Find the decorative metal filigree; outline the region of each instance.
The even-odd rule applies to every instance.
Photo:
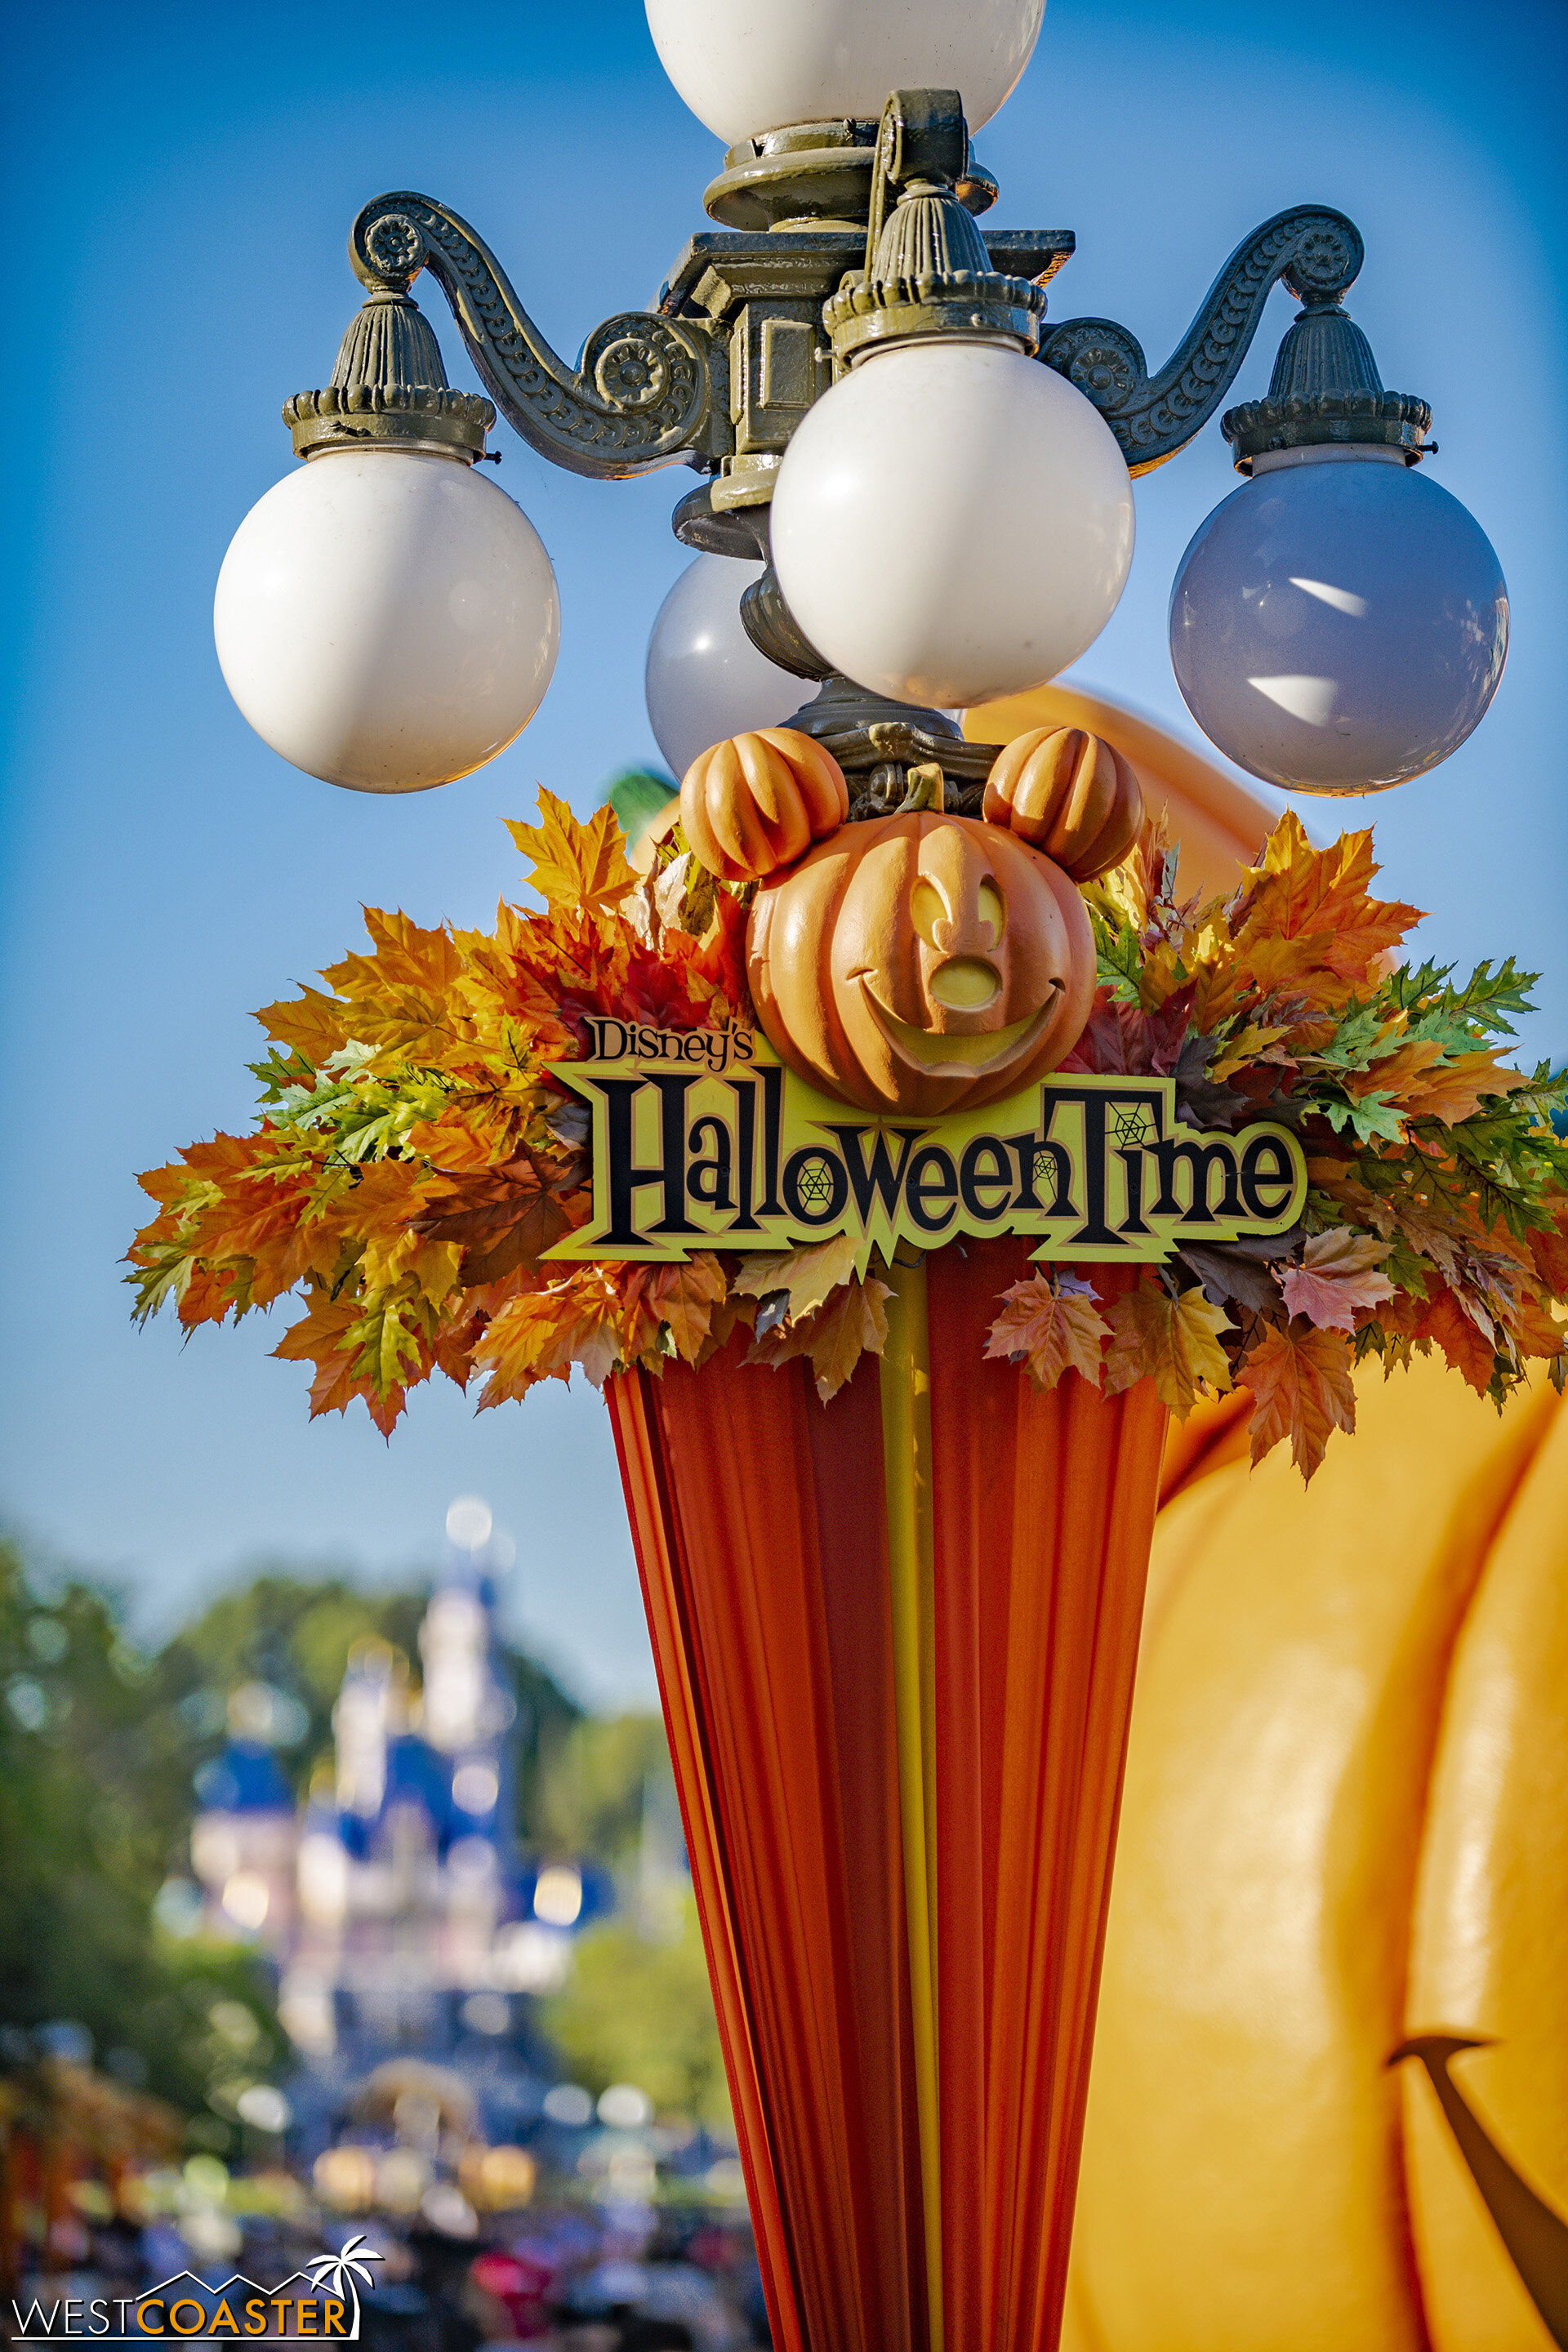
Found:
[[[1250,346],[1273,285],[1280,281],[1304,303],[1334,303],[1354,279],[1364,257],[1362,238],[1351,220],[1335,211],[1317,206],[1291,208],[1265,223],[1244,240],[1222,268],[1183,341],[1165,365],[1151,379],[1142,350],[1133,334],[1114,321],[1100,319],[1071,320],[1043,337],[1038,357],[1075,383],[1104,415],[1135,475],[1166,460],[1191,441],[1220,406]]]
[[[443,205],[416,193],[382,194],[361,211],[350,236],[350,256],[356,273],[368,288],[403,291],[421,268],[441,285],[486,390],[520,436],[540,453],[568,470],[600,478],[626,478],[691,457],[713,404],[712,347],[701,327],[645,312],[626,312],[605,321],[590,335],[578,369],[563,362],[531,320],[494,257],[468,225]]]

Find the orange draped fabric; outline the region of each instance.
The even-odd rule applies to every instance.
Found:
[[[868,1357],[828,1408],[818,1403],[806,1364],[748,1369],[743,1332],[702,1370],[621,1375],[607,1384],[776,2345],[795,2352],[1049,2352],[1059,2326],[1112,1846],[1165,1416],[1148,1384],[1108,1400],[1073,1375],[1042,1396],[1016,1367],[981,1359],[998,1294],[1027,1266],[1023,1244],[996,1241],[927,1259],[934,1551],[930,1669],[935,1692],[936,1990],[942,2231],[941,2263],[927,2264],[904,1874],[879,1364]],[[931,2276],[942,2277],[942,2314],[927,2307]]]

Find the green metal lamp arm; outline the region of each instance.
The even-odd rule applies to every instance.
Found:
[[[642,311],[621,313],[594,330],[576,369],[561,360],[529,317],[499,263],[468,224],[446,206],[417,193],[397,192],[380,195],[360,211],[350,235],[350,257],[356,274],[372,293],[403,293],[422,268],[440,284],[486,390],[517,433],[539,453],[569,470],[601,479],[626,478],[688,458],[702,447],[713,404],[712,370],[716,360],[727,366],[727,352],[714,351],[703,329]]]
[[[1037,356],[1074,383],[1101,411],[1134,476],[1163,463],[1191,441],[1220,406],[1249,348],[1273,285],[1280,281],[1304,304],[1333,306],[1354,279],[1363,260],[1363,240],[1345,215],[1322,206],[1301,206],[1279,214],[1249,235],[1225,264],[1174,354],[1152,379],[1142,347],[1129,331],[1111,320],[1090,318],[1069,320],[1043,335]]]

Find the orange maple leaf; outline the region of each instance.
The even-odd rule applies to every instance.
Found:
[[[1544,1287],[1558,1300],[1568,1300],[1568,1203],[1559,1202],[1554,1208],[1554,1223],[1550,1229],[1532,1230],[1528,1236],[1528,1247],[1536,1272]]]
[[[521,1395],[542,1379],[557,1379],[568,1384],[573,1365],[577,1363],[595,1386],[601,1386],[621,1357],[619,1326],[625,1305],[602,1268],[591,1266],[544,1291],[529,1292],[510,1300],[491,1320],[473,1352],[473,1368],[486,1376],[479,1410]]]
[[[1459,1055],[1419,1072],[1406,1081],[1394,1083],[1398,1107],[1408,1118],[1432,1118],[1450,1126],[1475,1114],[1484,1097],[1506,1095],[1528,1083],[1525,1074],[1499,1066],[1500,1047]],[[1373,1078],[1381,1066],[1374,1066]]]
[[[1369,1309],[1394,1296],[1394,1285],[1375,1270],[1390,1254],[1391,1244],[1340,1226],[1310,1237],[1306,1244],[1301,1265],[1276,1275],[1289,1315],[1302,1317],[1318,1328],[1353,1331],[1358,1309]]]
[[[864,1352],[880,1354],[887,1344],[888,1329],[884,1301],[892,1295],[889,1286],[873,1276],[847,1284],[843,1295],[829,1301],[815,1316],[810,1357],[820,1399],[826,1405],[851,1375]]]
[[[1356,1424],[1352,1343],[1336,1333],[1295,1322],[1286,1328],[1271,1328],[1241,1362],[1240,1380],[1255,1395],[1250,1426],[1251,1459],[1255,1467],[1283,1437],[1289,1436],[1293,1462],[1309,1484],[1321,1462],[1329,1437],[1336,1427],[1351,1433]]]
[[[1179,1418],[1185,1419],[1203,1383],[1222,1393],[1232,1386],[1230,1369],[1217,1335],[1231,1326],[1225,1307],[1208,1300],[1200,1288],[1189,1289],[1173,1299],[1161,1283],[1147,1283],[1124,1295],[1110,1305],[1110,1337],[1105,1360],[1105,1387],[1114,1394],[1145,1377],[1152,1377],[1158,1397]]]
[[[353,1033],[348,1008],[338,999],[304,986],[296,999],[279,1002],[259,1009],[255,1016],[269,1038],[298,1049],[316,1068],[350,1041]]]
[[[1377,958],[1394,946],[1421,917],[1420,910],[1403,903],[1377,901],[1368,896],[1368,886],[1379,869],[1373,858],[1371,831],[1344,835],[1325,851],[1314,850],[1295,812],[1288,811],[1279,819],[1265,848],[1261,867],[1251,869],[1246,880],[1253,888],[1237,940],[1247,933],[1272,933],[1289,939],[1310,935],[1321,939],[1323,964],[1342,978],[1364,980]]]
[[[592,913],[609,908],[636,887],[637,878],[626,862],[623,835],[613,810],[606,804],[584,824],[580,824],[565,802],[541,787],[539,801],[542,822],[537,827],[508,820],[508,828],[519,850],[533,862],[529,880],[552,910],[561,908]]]
[[[1563,1353],[1565,1339],[1564,1329],[1550,1310],[1530,1293],[1524,1293],[1514,1306],[1509,1329],[1520,1355],[1553,1359]]]
[[[1450,1368],[1459,1372],[1472,1389],[1484,1395],[1492,1380],[1498,1350],[1495,1338],[1488,1335],[1452,1291],[1443,1286],[1427,1306],[1413,1335],[1418,1343],[1436,1340]]]
[[[305,1316],[289,1328],[272,1353],[277,1359],[311,1362],[316,1369],[310,1392],[311,1419],[332,1411],[344,1413],[356,1396],[362,1398],[382,1434],[388,1436],[404,1407],[404,1385],[395,1379],[384,1395],[361,1361],[364,1352],[363,1300],[349,1292],[334,1298],[324,1289],[314,1296]]]
[[[1013,1285],[1003,1295],[1003,1310],[990,1328],[984,1356],[1024,1363],[1036,1388],[1052,1390],[1069,1367],[1097,1387],[1101,1383],[1101,1348],[1110,1328],[1100,1315],[1092,1285],[1075,1276],[1061,1275],[1054,1285],[1048,1275],[1038,1274]]]

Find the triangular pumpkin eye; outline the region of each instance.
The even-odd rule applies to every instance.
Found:
[[[981,922],[989,931],[988,944],[994,948],[1000,944],[1005,929],[1005,906],[1002,892],[994,880],[988,877],[980,883],[978,898],[978,910]]]

